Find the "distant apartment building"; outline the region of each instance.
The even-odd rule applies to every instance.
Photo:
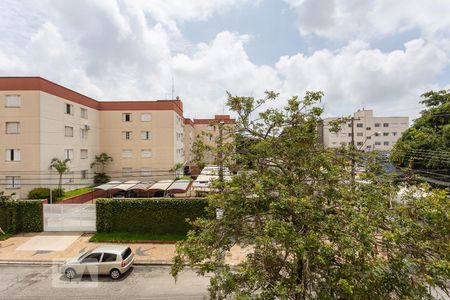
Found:
[[[370,151],[374,150],[385,151],[390,151],[403,132],[409,127],[409,117],[377,117],[373,116],[373,110],[360,110],[353,114],[354,119],[353,124],[354,139],[355,147],[362,151]],[[352,122],[342,124],[339,133],[330,132],[330,127],[329,122],[339,118],[326,118],[320,133],[323,144],[327,147],[334,148],[349,145],[352,139]]]
[[[94,170],[90,166],[96,155],[105,152],[113,157],[113,162],[107,167],[106,172],[114,180],[155,180],[164,179],[170,176],[168,172],[175,164],[189,162],[191,158],[191,149],[194,138],[203,130],[203,122],[196,124],[196,120],[185,119],[183,115],[183,104],[181,100],[134,101],[99,101],[39,77],[0,77],[0,150],[5,154],[5,159],[0,161],[0,191],[4,191],[8,194],[15,193],[18,198],[25,198],[29,190],[35,187],[56,187],[58,183],[57,171],[49,169],[51,158],[70,159],[70,171],[64,175],[63,187],[67,190],[92,184]]]

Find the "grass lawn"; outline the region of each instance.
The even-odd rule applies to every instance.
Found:
[[[0,232],[0,241],[3,241],[7,239],[13,235],[14,234],[9,233],[1,234]]]
[[[91,187],[84,187],[82,188],[81,188],[69,191],[64,192],[64,196],[61,198],[57,200],[59,201],[64,200],[69,198],[83,194],[89,192],[90,192],[94,189]]]
[[[89,239],[92,242],[126,242],[149,241],[175,241],[184,240],[186,237],[186,235],[178,234],[180,235],[174,234],[168,234],[160,235],[148,233],[139,233],[117,232],[110,233],[97,233]]]

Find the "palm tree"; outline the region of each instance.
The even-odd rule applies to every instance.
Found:
[[[62,177],[64,173],[69,171],[69,168],[68,164],[70,161],[70,159],[66,158],[68,159],[61,160],[57,158],[53,158],[51,161],[51,163],[50,167],[55,169],[58,172],[59,176],[59,180],[58,189],[62,190]]]

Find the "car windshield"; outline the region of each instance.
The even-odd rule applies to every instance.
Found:
[[[82,253],[78,258],[78,260],[81,260],[91,253],[92,253],[93,250],[89,250],[89,251]]]
[[[129,257],[131,253],[131,249],[128,247],[121,255],[123,260],[124,260]]]

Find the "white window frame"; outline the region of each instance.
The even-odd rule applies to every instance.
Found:
[[[88,149],[80,149],[80,159],[88,159]]]
[[[133,158],[133,153],[132,149],[122,149],[122,158],[127,159]]]
[[[88,119],[88,109],[81,107],[80,108],[80,117],[84,119]]]
[[[133,138],[133,132],[131,131],[122,131],[122,139],[125,140],[132,140]]]
[[[6,149],[5,154],[6,158],[4,159],[9,162],[14,162],[21,161],[21,150],[19,149]]]
[[[73,160],[74,158],[74,149],[64,149],[64,159],[68,159]]]
[[[70,126],[65,126],[64,131],[64,136],[67,137],[74,137],[74,130],[73,130],[74,128]],[[70,130],[71,131],[71,135],[69,134],[68,133],[68,129],[70,134]]]
[[[152,176],[152,173],[151,168],[147,167],[142,167],[141,170],[141,176],[144,177]]]
[[[125,177],[132,177],[133,175],[133,169],[129,167],[126,167],[122,168],[122,176]]]
[[[10,95],[6,95],[5,98],[5,107],[12,108],[16,108],[21,107],[21,95],[16,94],[12,94]]]
[[[150,149],[141,149],[141,158],[151,158],[152,156],[152,150]]]
[[[83,139],[87,139],[88,137],[88,130],[84,128],[80,128],[80,138]]]
[[[20,122],[5,122],[5,134],[20,134]],[[11,126],[15,126],[13,125],[17,126],[13,128],[16,130],[11,130]]]
[[[5,176],[6,185],[5,188],[8,189],[20,189],[21,187],[21,177],[19,176]]]
[[[74,113],[74,108],[73,104],[67,103],[65,103],[64,109],[64,113],[68,115],[73,115]],[[69,111],[68,113],[68,109],[69,107]]]
[[[149,113],[141,113],[140,118],[141,122],[151,122],[151,114]]]
[[[152,139],[152,135],[151,131],[141,131],[140,138],[141,136],[141,140],[150,140]]]
[[[122,113],[122,121],[125,122],[132,122],[132,113]],[[127,116],[129,116],[129,120],[128,121],[126,120]]]

